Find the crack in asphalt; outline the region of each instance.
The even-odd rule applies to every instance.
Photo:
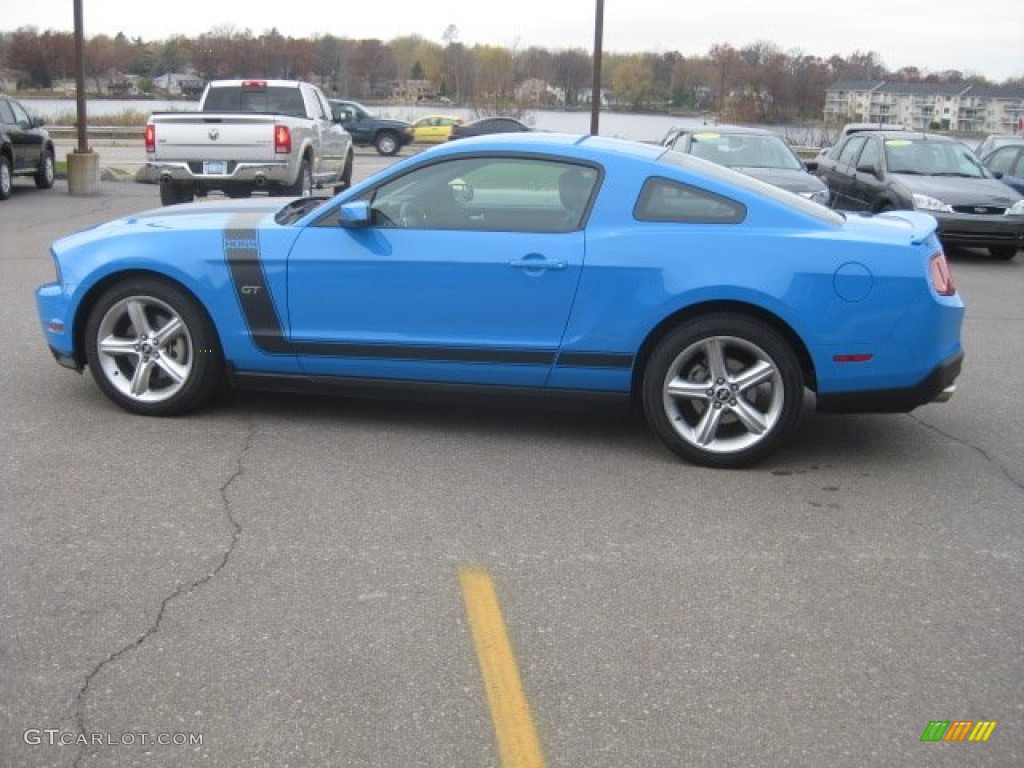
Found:
[[[949,433],[913,414],[906,414],[913,420],[922,426],[947,439],[965,447],[969,448],[977,453],[987,462],[998,468],[1011,484],[1020,490],[1024,492],[1024,479],[1019,479],[1004,465],[991,455],[983,448],[965,439]]]
[[[230,500],[228,494],[230,487],[244,475],[244,460],[251,448],[255,433],[255,421],[250,417],[247,432],[235,460],[236,465],[232,473],[218,489],[225,517],[231,528],[231,539],[218,564],[204,576],[187,584],[179,584],[175,590],[161,601],[155,620],[139,637],[109,655],[95,666],[86,676],[85,680],[76,698],[75,721],[79,734],[85,734],[84,702],[93,680],[108,666],[139,647],[148,639],[158,632],[167,608],[171,602],[182,596],[193,593],[211,581],[226,567],[243,531],[242,527],[233,514]],[[85,747],[81,747],[77,753],[72,764],[73,768],[79,768],[80,762],[85,756]]]

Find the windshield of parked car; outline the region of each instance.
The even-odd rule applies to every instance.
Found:
[[[682,168],[691,173],[713,178],[763,197],[767,197],[773,202],[791,207],[824,223],[836,226],[840,225],[846,220],[842,215],[820,204],[809,200],[795,193],[790,192],[719,164],[715,164],[675,151],[671,150],[663,153],[658,162]]]
[[[966,146],[958,142],[900,138],[885,140],[885,150],[886,162],[889,172],[899,174],[977,178],[987,178],[989,175],[975,156]]]
[[[697,156],[728,167],[771,168],[794,170],[802,170],[804,166],[799,159],[780,138],[773,136],[738,134],[726,134],[714,132],[702,132],[694,134],[691,141],[690,152]]]

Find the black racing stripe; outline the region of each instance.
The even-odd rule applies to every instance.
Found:
[[[586,367],[601,368],[630,369],[633,364],[633,355],[618,353],[578,352],[561,353],[558,358],[557,365],[563,367]]]
[[[297,341],[290,345],[294,353],[310,356],[327,356],[447,362],[469,362],[473,363],[551,365],[556,357],[554,351],[534,350],[494,349],[463,347],[453,347],[347,343],[343,342],[309,342]]]
[[[269,353],[293,353],[290,344],[285,340],[280,320],[275,309],[264,271],[259,251],[258,229],[252,215],[231,217],[224,233],[224,252],[231,273],[233,284],[254,343],[262,350]]]

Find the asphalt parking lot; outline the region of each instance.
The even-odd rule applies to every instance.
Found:
[[[240,394],[187,419],[133,417],[110,405],[91,381],[55,365],[38,329],[32,291],[54,275],[47,245],[62,234],[160,204],[153,185],[106,181],[98,197],[70,198],[62,181],[46,193],[19,179],[10,200],[0,203],[0,317],[6,330],[0,364],[0,766],[275,766],[502,766],[460,585],[462,569],[476,566],[492,576],[546,766],[1013,766],[1024,762],[1024,254],[1007,264],[970,251],[949,254],[954,276],[967,304],[965,369],[955,398],[902,416],[819,416],[809,409],[790,445],[753,470],[730,472],[689,467],[664,451],[632,415]],[[930,721],[997,721],[986,743],[920,741]],[[364,149],[357,156],[356,179],[392,161]]]

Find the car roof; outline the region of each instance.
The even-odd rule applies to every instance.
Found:
[[[865,132],[873,136],[877,136],[884,140],[896,139],[933,141],[951,143],[957,143],[957,140],[951,137],[940,134],[928,133],[917,131],[880,130],[882,131],[875,131]],[[857,132],[849,135],[846,139],[852,139],[861,132]]]
[[[430,151],[436,154],[459,153],[465,151],[513,151],[542,153],[546,151],[582,159],[599,159],[604,152],[640,159],[655,160],[667,151],[663,146],[587,134],[575,134],[540,132],[532,132],[493,134],[470,137],[442,145]]]

